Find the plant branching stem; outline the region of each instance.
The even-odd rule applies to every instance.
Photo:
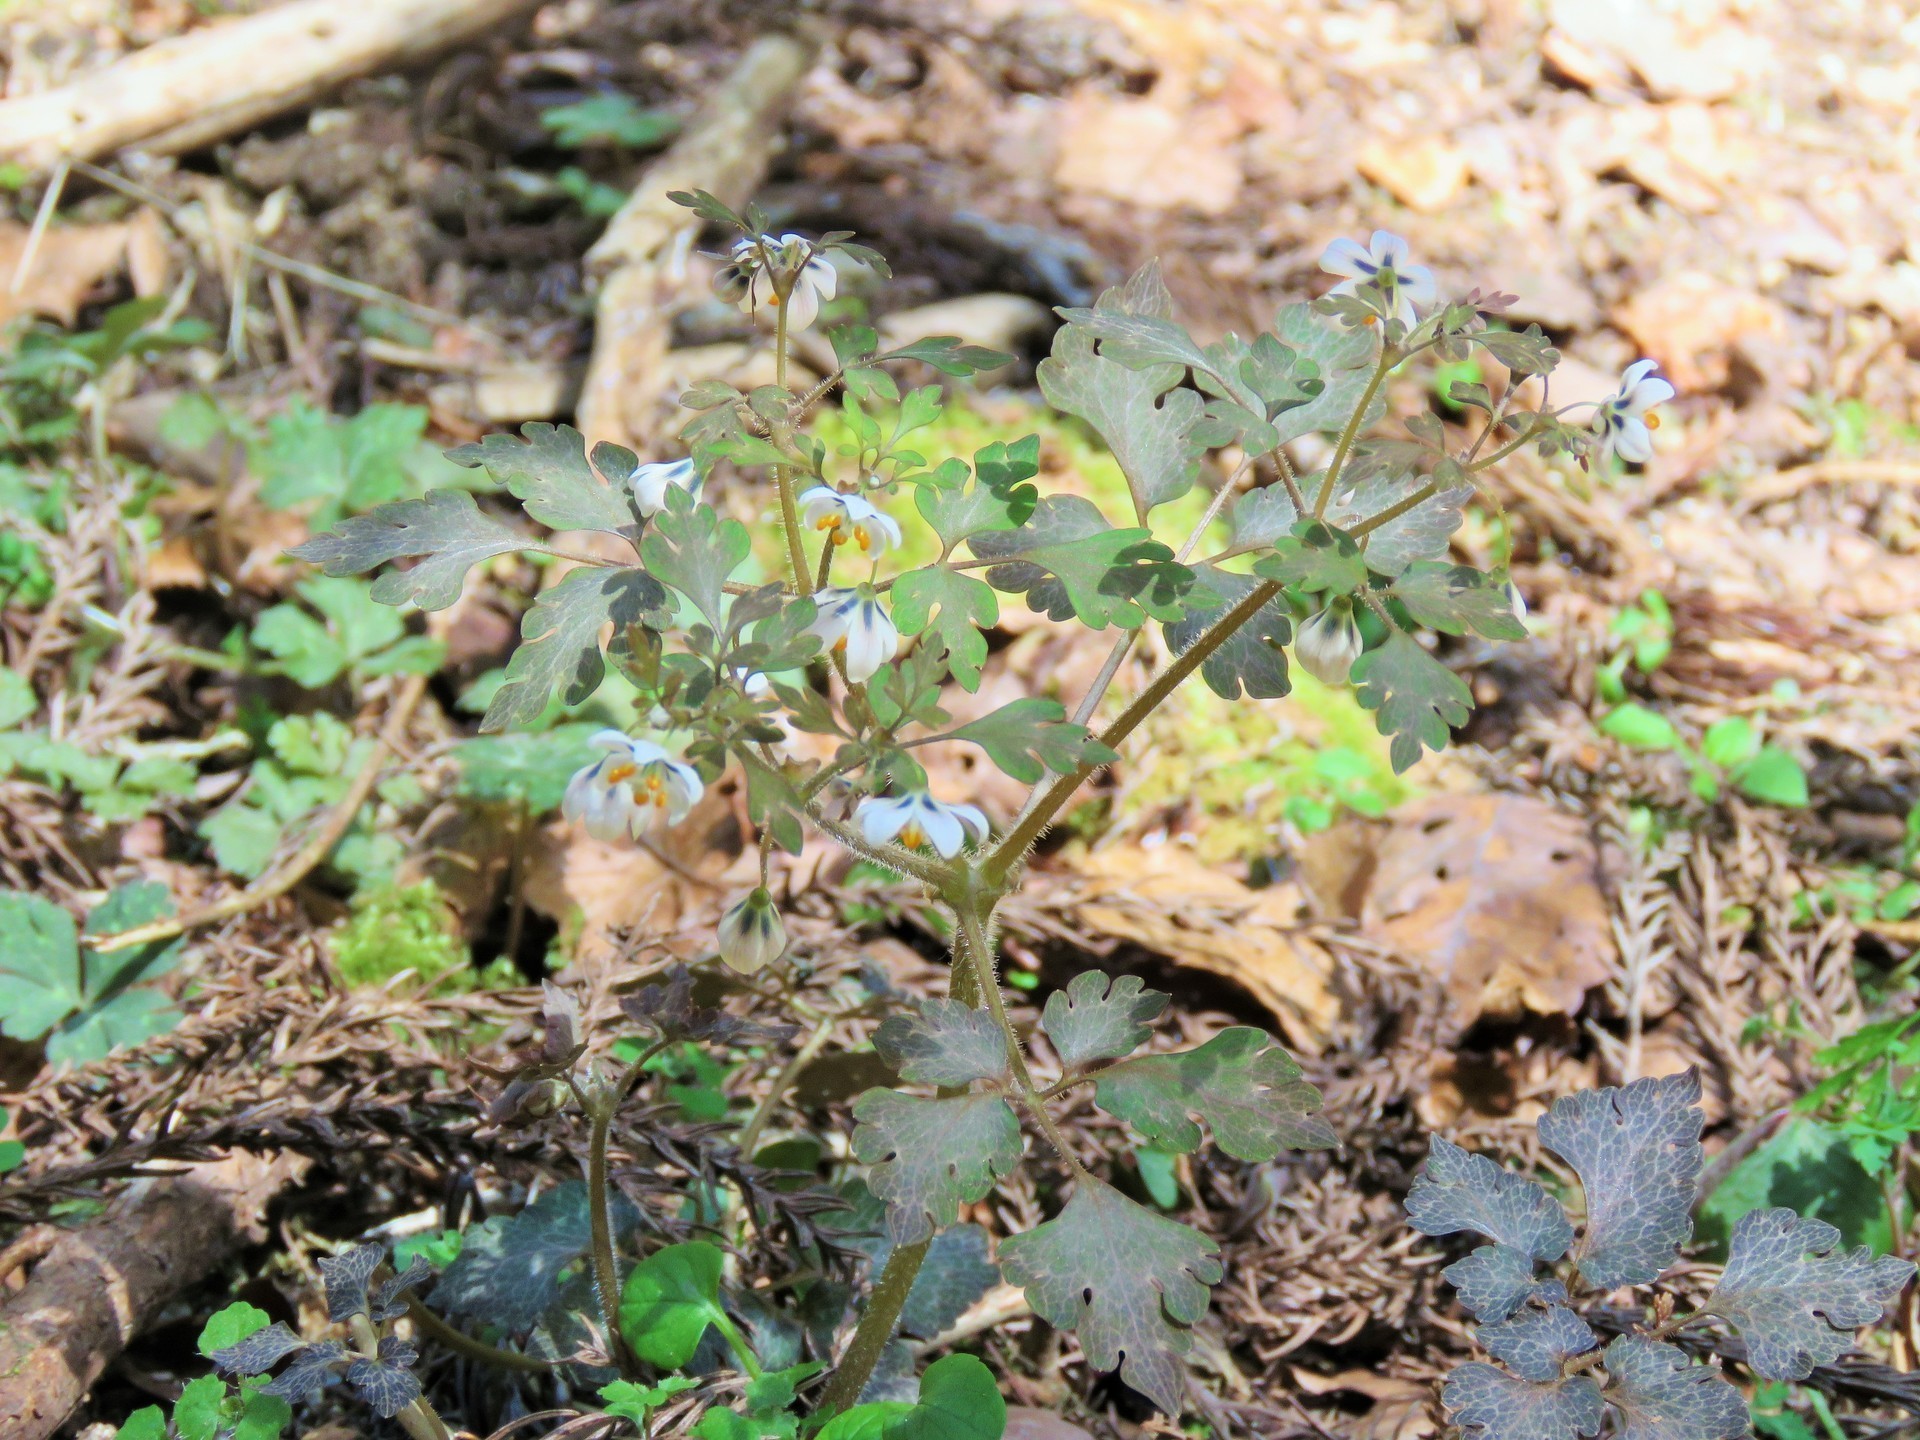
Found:
[[[450,1429],[423,1397],[411,1402],[394,1417],[412,1440],[452,1440]],[[379,1335],[368,1315],[363,1312],[349,1318],[348,1325],[356,1349],[368,1359],[378,1360]]]
[[[1313,512],[1314,518],[1323,518],[1341,472],[1351,451],[1372,401],[1388,373],[1401,357],[1392,345],[1383,344],[1379,361],[1340,437],[1325,477],[1316,497]]]
[[[611,1187],[608,1158],[612,1123],[619,1109],[647,1063],[671,1043],[665,1037],[651,1045],[624,1070],[610,1089],[585,1099],[591,1122],[587,1172],[593,1281],[609,1350],[625,1375],[631,1372],[632,1364],[619,1330],[620,1287],[611,1224]]]
[[[795,486],[790,468],[781,464],[772,469],[780,500],[782,521],[795,588],[802,595],[811,594],[814,587],[802,544]],[[784,391],[786,385],[788,362],[788,295],[782,294],[776,297],[775,347],[776,385]],[[784,445],[786,436],[780,438]]]
[[[805,1041],[774,1078],[766,1094],[740,1133],[738,1143],[742,1156],[751,1158],[766,1127],[800,1074],[826,1044],[837,1021],[837,1016],[829,1015],[821,1019]]]
[[[407,1298],[408,1316],[418,1331],[448,1349],[469,1359],[498,1368],[530,1373],[547,1373],[554,1368],[553,1363],[533,1356],[489,1345],[456,1329],[410,1294]]]

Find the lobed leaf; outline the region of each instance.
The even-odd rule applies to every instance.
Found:
[[[1582,1276],[1599,1289],[1652,1282],[1672,1263],[1676,1248],[1692,1234],[1691,1211],[1702,1161],[1700,1085],[1696,1071],[1639,1080],[1625,1087],[1582,1092],[1558,1099],[1537,1126],[1541,1141],[1575,1168],[1587,1195],[1587,1220],[1573,1256]]]
[[[972,472],[958,459],[948,460],[920,480],[915,493],[916,508],[938,534],[947,552],[971,535],[987,531],[1016,529],[1028,520],[1038,500],[1038,489],[1029,482],[1039,471],[1039,436],[1031,435],[1010,445],[998,441],[976,452]]]
[[[1515,615],[1512,599],[1505,586],[1469,566],[1422,560],[1410,564],[1396,579],[1389,593],[1402,602],[1417,623],[1448,634],[1476,633],[1491,639],[1517,641],[1528,638],[1527,626]]]
[[[1150,1024],[1165,1010],[1170,996],[1144,987],[1138,976],[1110,977],[1101,971],[1088,971],[1075,976],[1064,990],[1057,990],[1047,998],[1040,1023],[1064,1066],[1071,1068],[1097,1059],[1126,1057],[1150,1037]]]
[[[1461,678],[1443,665],[1406,633],[1395,629],[1384,644],[1359,656],[1350,673],[1360,705],[1377,713],[1376,722],[1381,733],[1391,736],[1390,759],[1395,773],[1404,772],[1418,760],[1423,749],[1437,752],[1446,746],[1451,728],[1465,723],[1472,709],[1472,693]]]
[[[480,729],[491,733],[536,722],[556,696],[569,705],[582,703],[596,690],[606,671],[600,634],[609,623],[617,632],[631,625],[663,622],[668,598],[665,589],[643,570],[580,567],[541,594],[521,620],[522,641],[509,660],[503,681],[490,702]]]
[[[1324,1102],[1318,1090],[1303,1079],[1299,1065],[1264,1032],[1248,1026],[1226,1029],[1194,1050],[1129,1059],[1098,1073],[1095,1101],[1105,1110],[1125,1120],[1155,1145],[1183,1152],[1198,1149],[1202,1136],[1191,1115],[1199,1115],[1213,1132],[1214,1143],[1231,1156],[1248,1161],[1271,1160],[1282,1149],[1334,1148],[1339,1142],[1319,1112]]]
[[[58,904],[27,892],[0,892],[0,1034],[21,1041],[36,1040],[85,1003],[77,929],[72,917]]]
[[[1152,508],[1182,496],[1194,484],[1203,447],[1193,436],[1206,408],[1200,395],[1181,386],[1185,371],[1181,364],[1160,364],[1137,369],[1097,354],[1094,332],[1071,324],[1056,332],[1050,357],[1039,364],[1036,373],[1043,395],[1054,408],[1085,420],[1102,436],[1128,481],[1138,516],[1143,522]]]
[[[390,1419],[418,1399],[422,1392],[420,1383],[410,1370],[364,1356],[353,1359],[346,1371],[345,1379],[361,1400],[368,1404],[381,1419]]]
[[[410,569],[381,576],[372,586],[372,598],[386,605],[412,603],[427,611],[449,608],[459,599],[468,569],[490,557],[528,547],[530,541],[504,522],[480,511],[470,492],[442,488],[423,499],[399,501],[341,521],[335,529],[316,535],[287,553],[318,566],[330,577],[360,575],[399,558],[423,557]]]
[[[283,1322],[275,1322],[270,1326],[254,1331],[232,1344],[215,1349],[210,1356],[217,1370],[223,1375],[236,1379],[263,1374],[288,1355],[305,1348],[308,1343]]]
[[[1789,1208],[1750,1210],[1733,1228],[1726,1267],[1706,1308],[1736,1325],[1746,1342],[1751,1368],[1770,1380],[1803,1380],[1819,1365],[1832,1363],[1851,1346],[1853,1329],[1878,1321],[1889,1303],[1916,1272],[1913,1262],[1893,1256],[1876,1257],[1866,1246],[1844,1251],[1839,1230],[1822,1220],[1801,1217]]]
[[[341,1323],[353,1316],[369,1313],[368,1282],[385,1257],[385,1248],[379,1244],[364,1244],[337,1256],[320,1257],[318,1267],[322,1279],[330,1322]]]
[[[1365,559],[1370,570],[1395,577],[1416,561],[1443,559],[1447,554],[1451,537],[1462,523],[1464,506],[1474,493],[1470,484],[1452,484],[1369,532],[1365,538]],[[1361,457],[1341,480],[1341,491],[1327,507],[1327,520],[1350,529],[1380,514],[1409,495],[1415,487],[1413,479],[1392,464],[1367,476],[1367,457]]]
[[[1283,646],[1292,639],[1292,612],[1278,596],[1258,610],[1202,662],[1201,678],[1213,692],[1231,701],[1243,694],[1255,699],[1282,698],[1291,692],[1290,678]],[[1183,653],[1203,636],[1219,613],[1245,599],[1257,582],[1247,576],[1202,564],[1196,568],[1194,599],[1208,593],[1219,601],[1218,609],[1200,610],[1165,628],[1166,640],[1175,653]]]
[[[1242,550],[1267,548],[1290,533],[1301,518],[1290,493],[1284,485],[1276,483],[1246,491],[1234,502],[1231,514],[1232,549]]]
[[[1530,1301],[1546,1304],[1564,1303],[1569,1297],[1563,1284],[1556,1279],[1541,1280],[1536,1277],[1534,1260],[1524,1252],[1505,1245],[1483,1246],[1443,1270],[1441,1276],[1456,1288],[1462,1305],[1483,1324],[1504,1321]]]
[[[977,1080],[1004,1081],[1008,1067],[1006,1041],[989,1012],[948,999],[932,999],[919,1003],[914,1012],[891,1015],[875,1032],[874,1043],[881,1056],[907,1081],[945,1086],[963,1086]]]
[[[1066,721],[1064,707],[1056,700],[1030,696],[1017,699],[984,716],[948,732],[947,739],[968,741],[979,746],[999,770],[1022,783],[1035,784],[1046,771],[1065,775],[1084,765],[1104,765],[1118,758],[1115,752],[1093,738],[1085,726]]]
[[[1633,1335],[1621,1335],[1609,1344],[1604,1359],[1610,1382],[1606,1394],[1621,1414],[1620,1440],[1734,1440],[1749,1433],[1750,1416],[1744,1396],[1714,1367],[1696,1364],[1679,1348]]]
[[[587,1191],[583,1182],[569,1181],[550,1189],[514,1216],[496,1216],[465,1230],[460,1253],[442,1274],[430,1298],[450,1314],[480,1318],[517,1334],[535,1325],[559,1297],[564,1276],[580,1263],[592,1241]],[[637,1210],[623,1197],[616,1197],[613,1214],[616,1233],[625,1233],[637,1218]]]
[[[873,1088],[862,1095],[853,1108],[857,1124],[852,1141],[856,1158],[872,1167],[869,1182],[872,1192],[887,1203],[887,1230],[895,1244],[915,1244],[957,1221],[960,1205],[981,1200],[1000,1177],[1010,1174],[1019,1161],[1023,1148],[1018,1120],[1003,1098],[988,1093],[933,1099]]]
[[[683,594],[719,633],[725,630],[725,583],[751,551],[751,540],[745,526],[732,518],[722,519],[711,506],[695,502],[684,490],[669,486],[668,508],[659,513],[641,543],[641,557],[655,578]]]
[[[983,371],[995,370],[1012,363],[1015,357],[989,348],[964,342],[953,336],[935,336],[921,339],[886,352],[886,358],[918,360],[948,375],[963,377]]]
[[[336,1366],[348,1361],[351,1353],[342,1342],[328,1339],[308,1344],[295,1353],[293,1361],[276,1377],[261,1388],[261,1393],[277,1397],[290,1403],[302,1402],[320,1388],[330,1376]]]
[[[1591,1352],[1600,1343],[1592,1330],[1576,1313],[1562,1305],[1554,1304],[1541,1308],[1528,1307],[1505,1323],[1482,1327],[1476,1336],[1481,1346],[1525,1380],[1546,1383],[1560,1377],[1565,1360]]]
[[[1467,1230],[1482,1234],[1533,1260],[1553,1261],[1564,1255],[1573,1238],[1573,1229],[1558,1201],[1536,1182],[1498,1166],[1495,1162],[1434,1135],[1426,1164],[1404,1202],[1410,1226],[1424,1235],[1439,1236]]]
[[[1592,1436],[1599,1431],[1605,1411],[1600,1388],[1594,1379],[1584,1374],[1539,1385],[1483,1362],[1469,1362],[1454,1369],[1443,1387],[1442,1402],[1467,1440],[1572,1440],[1578,1436]]]
[[[448,452],[448,459],[467,468],[481,467],[519,499],[530,517],[554,530],[595,530],[630,533],[637,522],[628,494],[603,481],[588,462],[583,435],[571,426],[556,427],[543,422],[529,422],[522,427],[523,442],[506,433],[494,433]],[[617,456],[620,447],[596,448],[596,455]],[[625,461],[634,461],[631,452],[625,452]],[[629,475],[635,464],[623,464]]]
[[[999,622],[999,602],[991,586],[979,578],[936,565],[902,574],[894,583],[892,618],[902,636],[932,631],[944,646],[952,673],[969,693],[977,689],[989,649],[982,630]]]
[[[1076,615],[1091,628],[1137,628],[1147,617],[1174,622],[1186,613],[1181,599],[1193,585],[1193,571],[1174,561],[1171,548],[1154,541],[1145,527],[1113,528],[1087,498],[1056,494],[1040,501],[1026,525],[1017,531],[981,533],[970,538],[969,546],[979,559],[999,562],[986,572],[987,582],[1001,591],[1026,594],[1029,607],[1060,622]]]
[[[1323,389],[1306,404],[1288,410],[1274,420],[1280,443],[1284,444],[1314,432],[1340,432],[1354,412],[1367,385],[1378,353],[1378,341],[1373,330],[1349,330],[1315,314],[1309,304],[1294,304],[1281,308],[1273,330],[1279,342],[1312,364]],[[1376,392],[1356,433],[1365,433],[1385,411],[1384,397]]]
[[[1350,594],[1366,582],[1368,566],[1357,542],[1347,532],[1311,518],[1296,522],[1290,534],[1274,541],[1272,554],[1263,557],[1253,566],[1255,574],[1278,582],[1291,589],[1338,594]]]

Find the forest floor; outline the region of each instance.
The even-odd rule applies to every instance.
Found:
[[[1396,777],[1366,712],[1304,676],[1288,700],[1230,706],[1202,692],[1175,702],[1073,817],[1005,916],[1014,986],[1043,994],[1095,959],[1167,990],[1188,1039],[1236,1021],[1272,1028],[1324,1090],[1344,1147],[1260,1165],[1182,1160],[1140,1181],[1222,1244],[1228,1273],[1193,1353],[1216,1430],[1403,1440],[1440,1430],[1433,1381],[1469,1353],[1466,1324],[1437,1275],[1460,1248],[1412,1235],[1399,1207],[1433,1129],[1473,1147],[1524,1155],[1543,1107],[1571,1089],[1700,1067],[1712,1178],[1699,1225],[1707,1260],[1730,1215],[1789,1193],[1856,1239],[1911,1253],[1908,1132],[1839,1095],[1793,1108],[1831,1069],[1818,1055],[1871,1021],[1913,1011],[1920,915],[1920,22],[1899,4],[1590,0],[1314,4],[1263,0],[843,0],[806,19],[818,44],[759,199],[783,230],[851,229],[894,261],[894,309],[944,304],[1021,363],[955,400],[937,441],[962,450],[1039,430],[1049,478],[1099,495],[1112,466],[1083,431],[1046,415],[1032,383],[1052,320],[1154,255],[1196,335],[1257,331],[1281,304],[1325,289],[1315,261],[1332,237],[1396,230],[1450,290],[1508,290],[1562,351],[1556,399],[1599,398],[1643,354],[1679,389],[1649,466],[1603,474],[1517,454],[1454,543],[1484,566],[1510,541],[1533,637],[1522,645],[1446,644],[1480,705],[1459,746]],[[571,420],[594,334],[587,250],[634,179],[784,5],[554,0],[525,25],[178,158],[71,176],[43,256],[0,313],[32,328],[0,364],[0,641],[0,768],[0,881],[82,913],[111,891],[185,914],[245,891],[341,803],[426,643],[354,593],[307,590],[283,550],[350,510],[447,479],[439,449],[530,420]],[[756,870],[740,797],[724,788],[645,851],[599,844],[556,818],[558,750],[470,749],[476,715],[540,577],[501,568],[435,624],[426,686],[343,840],[292,892],[193,932],[157,991],[186,1014],[162,1041],[126,1017],[68,1048],[0,1039],[0,1105],[26,1159],[0,1178],[0,1242],[91,1219],[134,1165],[199,1162],[231,1146],[307,1157],[253,1242],[157,1315],[95,1385],[73,1431],[175,1390],[201,1319],[233,1295],[312,1319],[311,1249],[440,1227],[471,1191],[504,1208],[573,1170],[566,1128],[490,1129],[472,1096],[530,1032],[543,974],[606,988],[711,950],[714,921]],[[939,991],[937,924],[912,893],[811,845],[782,878],[804,984],[821,994],[870,963],[907,990]],[[183,0],[0,6],[6,96],[29,94],[211,19]],[[1011,1398],[1106,1435],[1138,1435],[1149,1410],[1001,1291],[967,1311]],[[756,1106],[783,1055],[689,1074],[649,1114],[652,1157],[626,1177],[647,1204],[732,1161],[718,1136]],[[724,367],[744,321],[689,280],[671,296],[673,351],[626,414],[644,453],[670,454],[674,378]],[[1810,1382],[1845,1435],[1920,1416],[1912,1304],[1889,1336]],[[831,1029],[770,1134],[833,1144],[873,1070],[865,1022]],[[1009,612],[979,698],[1079,693],[1108,646],[1027,629]],[[52,359],[132,295],[161,297],[178,343],[138,365]],[[451,1368],[435,1377],[479,1434],[541,1402]],[[940,773],[939,792],[1004,815],[1021,797],[987,767]],[[17,173],[0,275],[26,250],[42,178]],[[1031,1179],[971,1216],[1001,1234],[1035,1218]],[[1144,646],[1116,688],[1123,700],[1164,656]],[[0,1299],[32,1267],[0,1248]],[[1438,393],[1399,400],[1465,424]],[[249,240],[308,268],[251,263]],[[1861,1169],[1873,1123],[1891,1158]],[[1085,1101],[1074,1124],[1115,1128]]]

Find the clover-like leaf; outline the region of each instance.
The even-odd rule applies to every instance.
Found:
[[[1569,1440],[1598,1433],[1605,1408],[1598,1383],[1590,1376],[1580,1375],[1544,1384],[1534,1383],[1487,1363],[1469,1362],[1454,1369],[1443,1387],[1442,1402],[1467,1440]]]
[[[1048,997],[1040,1023],[1064,1065],[1071,1068],[1096,1059],[1126,1057],[1149,1038],[1151,1023],[1161,1015],[1170,999],[1167,994],[1145,988],[1138,976],[1110,977],[1101,971],[1086,971],[1074,977],[1064,990],[1058,990]]]
[[[1418,760],[1423,749],[1437,752],[1447,744],[1451,728],[1465,723],[1472,709],[1472,692],[1463,681],[1409,635],[1396,629],[1381,646],[1362,654],[1354,663],[1350,674],[1361,706],[1377,712],[1376,723],[1381,733],[1391,736],[1390,760],[1395,773],[1404,772]]]
[[[1064,707],[1056,700],[1030,696],[1017,699],[978,719],[948,732],[947,738],[968,741],[979,746],[1000,771],[1023,783],[1036,783],[1046,770],[1065,775],[1081,766],[1107,764],[1117,758],[1115,752],[1092,737],[1085,726],[1066,721]]]
[[[1180,385],[1186,371],[1181,364],[1158,364],[1139,369],[1096,354],[1094,332],[1070,323],[1056,332],[1051,355],[1035,371],[1044,395],[1053,408],[1086,420],[1106,442],[1126,478],[1133,495],[1136,513],[1142,520],[1156,506],[1178,498],[1193,486],[1203,448],[1192,433],[1204,417],[1204,402],[1198,394]]]
[[[479,510],[470,493],[455,489],[438,489],[423,499],[399,501],[341,521],[333,530],[317,534],[288,553],[319,566],[327,576],[339,577],[363,574],[396,559],[421,557],[410,569],[383,575],[374,582],[370,594],[379,602],[392,605],[414,603],[428,611],[448,608],[459,599],[468,569],[498,554],[529,547],[530,541],[506,523]]]
[[[1098,1180],[1083,1179],[1059,1217],[1001,1242],[1001,1267],[1008,1282],[1024,1290],[1033,1309],[1051,1324],[1076,1331],[1089,1365],[1101,1370],[1119,1369],[1123,1380],[1171,1414],[1178,1414],[1184,1386],[1179,1359],[1191,1346],[1190,1328],[1206,1314],[1208,1290],[1222,1275],[1216,1246],[1199,1232],[1147,1210]]]
[[[881,1056],[909,1082],[962,1087],[976,1080],[1000,1080],[1006,1077],[1008,1062],[1005,1039],[990,1013],[952,1000],[934,998],[920,1003],[914,1012],[892,1015],[878,1027],[873,1041]]]
[[[1558,1201],[1535,1181],[1502,1168],[1488,1157],[1470,1152],[1437,1135],[1432,1137],[1429,1158],[1404,1202],[1411,1228],[1431,1237],[1472,1230],[1533,1259],[1551,1261],[1564,1255],[1573,1238],[1573,1229]]]
[[[932,631],[944,645],[952,673],[969,692],[977,690],[989,647],[981,631],[999,620],[999,602],[991,586],[976,576],[957,572],[945,566],[931,566],[903,574],[894,583],[892,618],[902,636]]]
[[[1142,527],[1113,528],[1092,502],[1080,496],[1054,495],[1040,501],[1026,525],[1015,531],[986,532],[971,537],[968,543],[976,557],[997,562],[986,573],[987,582],[1005,592],[1026,594],[1029,608],[1059,621],[1077,616],[1091,628],[1137,628],[1147,616],[1164,621],[1178,620],[1186,611],[1181,599],[1193,585],[1193,571],[1173,560],[1173,552]]]
[[[1347,533],[1320,520],[1308,519],[1297,522],[1290,534],[1275,541],[1272,554],[1263,557],[1254,565],[1254,573],[1294,589],[1335,594],[1349,594],[1365,583],[1368,567],[1357,542]]]
[[[1712,1366],[1696,1364],[1679,1348],[1629,1334],[1613,1339],[1604,1355],[1610,1382],[1605,1396],[1618,1408],[1624,1423],[1620,1428],[1620,1440],[1734,1440],[1749,1433],[1750,1415],[1744,1396]]]
[[[1012,444],[997,441],[976,453],[972,471],[959,459],[948,460],[920,479],[915,495],[916,508],[938,534],[947,552],[974,533],[1015,529],[1026,522],[1038,501],[1038,489],[1029,482],[1039,471],[1039,438],[1034,434]]]
[[[676,1370],[688,1364],[710,1324],[729,1324],[718,1295],[726,1256],[715,1245],[698,1240],[669,1245],[646,1257],[628,1276],[623,1286],[618,1311],[621,1336],[640,1359],[662,1370]]]
[[[0,892],[0,1033],[17,1040],[35,1040],[85,1004],[77,928],[69,912],[48,899],[25,892]]]
[[[580,704],[592,694],[606,674],[600,632],[610,622],[617,633],[631,625],[663,620],[668,597],[663,587],[643,570],[580,567],[541,594],[522,619],[522,641],[509,660],[504,679],[488,707],[480,729],[491,733],[536,722],[556,695],[567,704]]]
[[[361,1400],[367,1404],[383,1419],[390,1419],[418,1399],[422,1393],[419,1380],[411,1371],[383,1361],[362,1356],[353,1360],[346,1370],[345,1379]]]
[[[1537,1279],[1534,1259],[1525,1252],[1502,1244],[1483,1246],[1443,1270],[1441,1276],[1456,1288],[1462,1305],[1484,1325],[1504,1321],[1531,1300],[1545,1305],[1563,1303],[1569,1298],[1565,1287],[1558,1279]]]
[[[1291,682],[1283,646],[1292,639],[1292,613],[1282,598],[1276,598],[1260,608],[1201,663],[1201,678],[1214,693],[1233,701],[1243,693],[1254,699],[1282,698],[1291,692]],[[1166,641],[1176,653],[1183,653],[1202,637],[1220,614],[1246,597],[1258,582],[1247,576],[1205,565],[1196,567],[1196,582],[1191,600],[1206,592],[1218,598],[1218,608],[1194,610],[1188,617],[1165,628]]]
[[[1483,1347],[1524,1379],[1536,1382],[1549,1382],[1559,1377],[1565,1360],[1590,1352],[1598,1346],[1598,1339],[1584,1320],[1563,1305],[1555,1304],[1542,1308],[1527,1307],[1505,1323],[1482,1327],[1476,1336]]]
[[[1678,1075],[1638,1080],[1625,1087],[1582,1092],[1558,1099],[1536,1127],[1543,1143],[1575,1168],[1586,1193],[1587,1218],[1573,1255],[1582,1276],[1599,1289],[1653,1282],[1673,1261],[1675,1249],[1692,1234],[1691,1211],[1702,1161],[1699,1075],[1690,1070]]]
[[[642,558],[654,577],[685,595],[718,632],[725,624],[724,584],[751,551],[751,541],[745,526],[730,518],[722,519],[711,506],[696,502],[682,488],[668,487],[668,507],[659,513],[641,543]]]
[[[1395,580],[1390,593],[1402,602],[1416,621],[1438,631],[1456,635],[1471,631],[1491,639],[1515,641],[1527,639],[1528,629],[1516,614],[1507,588],[1472,567],[1436,561],[1418,561],[1408,566]]]
[[[209,1356],[221,1374],[236,1379],[264,1374],[283,1358],[306,1347],[308,1343],[283,1322],[275,1322],[267,1327],[255,1330],[233,1343],[214,1349]]]
[[[981,1200],[998,1180],[1017,1167],[1022,1150],[1019,1123],[1004,1099],[990,1093],[932,1099],[874,1088],[862,1095],[853,1108],[857,1124],[852,1141],[856,1158],[872,1167],[868,1181],[874,1194],[887,1203],[887,1231],[896,1244],[915,1244],[957,1220],[960,1205]]]
[[[1378,350],[1378,340],[1374,331],[1348,329],[1314,313],[1309,304],[1294,304],[1281,308],[1273,331],[1284,346],[1313,364],[1323,388],[1309,403],[1285,411],[1274,419],[1280,443],[1284,444],[1314,432],[1339,432],[1347,423],[1366,388]],[[1365,433],[1385,411],[1384,397],[1376,393],[1356,433]]]
[[[1846,1252],[1838,1229],[1821,1220],[1801,1217],[1788,1208],[1762,1208],[1743,1215],[1732,1232],[1726,1267],[1706,1309],[1734,1323],[1747,1343],[1749,1363],[1758,1374],[1773,1380],[1804,1380],[1816,1366],[1832,1363],[1851,1346],[1854,1329],[1878,1321],[1889,1303],[1916,1272],[1913,1262],[1893,1256],[1876,1257],[1865,1245]]]
[[[1318,1090],[1304,1079],[1297,1063],[1264,1032],[1250,1027],[1231,1027],[1194,1050],[1138,1057],[1098,1072],[1095,1097],[1101,1108],[1127,1121],[1153,1144],[1182,1152],[1199,1148],[1202,1130],[1189,1116],[1199,1115],[1212,1130],[1215,1143],[1228,1154],[1247,1161],[1271,1160],[1282,1149],[1334,1148],[1339,1142],[1319,1112],[1324,1102]]]
[[[381,1244],[364,1244],[337,1256],[319,1258],[318,1267],[323,1283],[330,1322],[341,1323],[353,1316],[367,1313],[369,1308],[368,1281],[384,1259],[385,1249]]]
[[[489,434],[480,441],[448,451],[448,459],[465,467],[484,467],[489,476],[521,500],[529,516],[554,530],[586,529],[619,532],[632,529],[636,520],[629,495],[602,480],[588,462],[583,435],[573,427],[531,422],[522,426],[523,443],[504,433]],[[616,447],[595,453],[614,453]]]

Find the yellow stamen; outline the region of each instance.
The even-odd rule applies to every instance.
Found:
[[[901,831],[899,837],[900,843],[907,848],[916,849],[922,846],[926,841],[926,837],[916,822],[910,822]]]
[[[816,523],[816,529],[823,531],[837,529],[839,524],[838,518],[831,514],[825,514]]]
[[[864,526],[855,526],[854,531],[854,536],[863,552],[870,550],[870,536]]]
[[[837,526],[832,533],[830,543],[836,546],[846,544],[849,537],[840,529]]]
[[[1661,423],[1660,418],[1657,414],[1649,414],[1644,417],[1644,423],[1649,430],[1659,429]]]
[[[622,782],[635,773],[637,767],[632,762],[617,762],[608,769],[604,778],[610,784],[616,784]]]
[[[843,653],[847,650],[848,637],[843,636],[834,643],[832,649],[837,652]]]

